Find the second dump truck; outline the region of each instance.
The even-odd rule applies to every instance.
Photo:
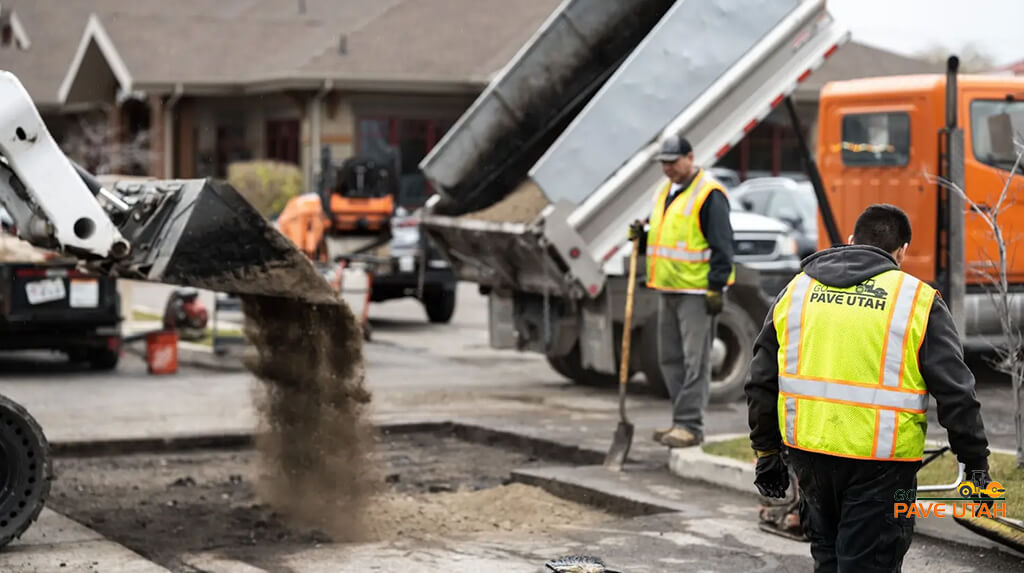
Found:
[[[849,32],[828,14],[824,0],[643,0],[627,3],[605,0],[568,0],[562,3],[420,165],[439,194],[430,204],[422,226],[449,259],[459,278],[475,282],[489,295],[491,346],[544,353],[555,370],[581,383],[611,383],[616,377],[625,290],[626,228],[632,220],[646,218],[664,176],[653,158],[659,141],[668,133],[684,133],[694,146],[696,164],[710,168],[775,109],[785,104],[796,122],[788,95],[849,40]],[[832,83],[822,91],[815,160],[802,144],[821,210],[820,248],[845,240],[862,208],[874,202],[895,202],[914,217],[915,234],[906,269],[950,294],[949,240],[952,219],[943,189],[925,174],[948,176],[960,147],[948,145],[944,76],[874,79]],[[774,297],[800,268],[789,234],[732,213],[736,238],[737,284],[730,289],[714,347],[711,400],[728,400],[740,396],[755,336]],[[952,97],[967,126],[964,149],[968,192],[983,206],[985,193],[998,192],[1013,155],[1010,134],[1024,119],[1024,80],[965,77]],[[642,372],[656,393],[666,392],[657,362],[655,294],[639,285],[631,371]],[[962,301],[966,340],[977,341],[998,334],[1000,324],[977,276]],[[985,268],[994,245],[978,222],[967,222],[967,266]],[[1024,262],[1016,261],[1010,280],[1024,285]]]

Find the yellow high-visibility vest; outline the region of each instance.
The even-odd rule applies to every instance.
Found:
[[[785,443],[794,448],[850,458],[909,461],[922,459],[927,426],[928,393],[917,360],[936,290],[908,274],[894,268],[851,288],[836,288],[822,284],[802,272],[789,283],[772,316],[779,342],[779,373],[778,422]]]
[[[671,180],[655,198],[655,203],[650,220],[647,244],[647,287],[663,291],[690,293],[705,293],[708,288],[707,276],[710,269],[710,248],[700,225],[700,211],[709,194],[716,189],[726,193],[723,187],[701,169],[689,186],[676,197],[666,211],[665,204],[672,185]],[[735,268],[734,266],[726,284],[730,285],[735,282]]]

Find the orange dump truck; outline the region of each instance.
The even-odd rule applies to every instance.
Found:
[[[905,210],[911,218],[914,236],[903,269],[936,286],[948,297],[950,288],[962,277],[966,292],[962,304],[966,345],[979,345],[1000,335],[999,320],[986,292],[989,282],[983,273],[997,272],[999,256],[996,243],[983,219],[966,209],[956,217],[948,216],[946,188],[938,183],[938,177],[947,178],[961,168],[967,197],[982,209],[994,208],[1017,157],[1013,135],[1024,128],[1024,77],[955,75],[955,66],[952,73],[863,79],[828,83],[821,92],[817,133],[817,162],[826,196],[842,241],[851,233],[857,217],[866,206],[879,202],[891,203]],[[1008,278],[1012,288],[1024,286],[1024,256],[1013,256],[1024,227],[1024,206],[1017,197],[1024,180],[1012,181],[1008,196],[1009,205],[1001,211],[1000,222],[1008,242]],[[947,236],[964,238],[963,271],[947,259]],[[819,248],[827,248],[831,243],[824,214],[820,219]],[[1012,312],[1020,320],[1022,316],[1021,296],[1013,299]],[[962,130],[962,146],[948,137],[953,127]],[[947,83],[952,91],[947,99]]]

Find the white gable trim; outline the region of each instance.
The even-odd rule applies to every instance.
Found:
[[[29,49],[31,45],[31,42],[26,30],[20,20],[16,12],[12,12],[10,18],[10,23],[15,41],[19,48],[23,50]]]
[[[91,14],[71,65],[60,86],[58,93],[58,101],[65,104],[72,85],[78,74],[86,53],[91,43],[95,42],[109,65],[123,92],[131,92],[133,81],[128,69],[107,32],[105,30],[96,14]]]

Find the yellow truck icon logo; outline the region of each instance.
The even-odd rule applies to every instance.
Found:
[[[986,488],[980,490],[973,482],[967,481],[963,481],[957,488],[958,493],[963,497],[968,497],[980,495],[985,495],[991,498],[999,498],[1005,495],[1005,490],[1000,482],[994,481],[990,482]]]

